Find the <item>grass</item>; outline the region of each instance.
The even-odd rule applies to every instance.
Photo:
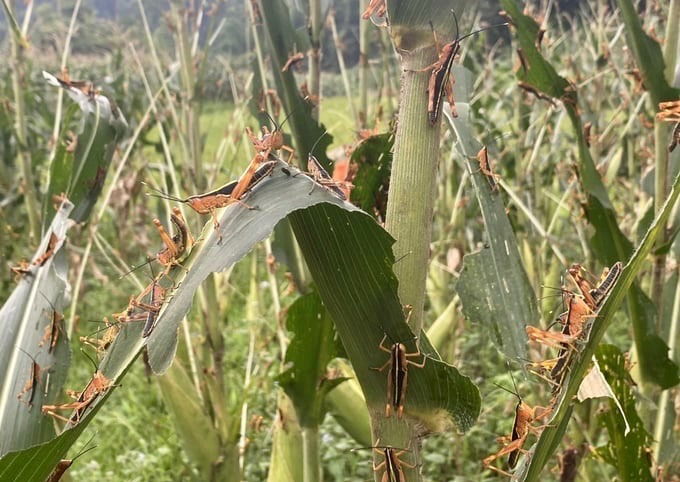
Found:
[[[191,480],[192,467],[182,449],[174,430],[173,422],[166,412],[157,386],[152,379],[147,381],[142,363],[136,363],[125,378],[121,389],[113,394],[107,408],[96,417],[71,453],[75,454],[82,450],[82,446],[94,433],[95,437],[90,445],[97,445],[96,449],[75,463],[69,472],[74,480],[115,480],[164,481]],[[82,380],[90,374],[79,363],[72,372],[74,378]]]

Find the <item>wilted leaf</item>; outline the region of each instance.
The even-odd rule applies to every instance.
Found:
[[[387,191],[389,183],[392,155],[391,151],[394,141],[394,133],[385,133],[368,138],[361,142],[352,153],[351,160],[359,166],[353,181],[354,187],[351,192],[351,201],[368,213],[379,212],[384,220],[387,201]]]
[[[355,208],[337,198],[292,167],[282,163],[277,166],[270,177],[261,181],[247,199],[249,205],[258,209],[249,209],[240,204],[236,203],[225,209],[220,219],[220,227],[223,237],[220,245],[211,221],[206,224],[203,235],[183,264],[174,268],[170,275],[175,281],[175,288],[167,293],[166,301],[157,319],[157,325],[148,340],[151,364],[159,372],[167,370],[173,360],[177,341],[177,328],[180,321],[189,310],[194,294],[200,283],[212,272],[227,268],[250,251],[256,243],[265,238],[272,230],[276,223],[291,211],[322,202],[338,204],[350,210]],[[142,337],[142,323],[123,323],[117,337],[107,350],[99,368],[100,372],[115,384],[104,395],[98,396],[82,415],[75,427],[69,426],[63,435],[70,434],[59,443],[51,442],[38,453],[46,472],[36,470],[34,476],[21,480],[44,480],[69,447],[118,385],[119,381],[147,343],[147,339]],[[3,390],[6,400],[17,397],[13,387],[18,386],[18,381],[12,387]],[[47,424],[37,408],[31,412],[42,418],[42,425],[51,429],[51,424]],[[36,304],[31,313],[40,314],[40,305]],[[38,275],[46,270],[47,264],[38,271]],[[0,463],[0,472],[4,466],[4,458]],[[16,352],[13,359],[22,360]],[[13,464],[16,459],[12,458],[6,464]],[[22,387],[25,380],[22,374]],[[3,354],[12,352],[3,350]]]
[[[282,163],[274,169],[273,174],[258,185],[247,199],[248,204],[258,209],[249,209],[239,204],[234,204],[226,209],[220,220],[221,243],[215,233],[211,222],[206,225],[200,237],[204,242],[197,243],[189,256],[171,275],[177,288],[166,294],[167,301],[160,311],[156,325],[148,341],[150,365],[156,373],[163,373],[173,361],[177,342],[177,327],[190,308],[195,290],[210,273],[225,270],[248,253],[254,245],[268,236],[278,222],[291,212],[321,202],[334,203],[346,209],[357,209],[337,198],[292,167]]]
[[[596,357],[592,359],[593,365],[584,378],[579,387],[577,394],[578,401],[582,402],[587,399],[598,398],[609,398],[616,406],[624,420],[625,426],[623,432],[625,437],[630,431],[630,427],[624,411],[612,389],[601,370]],[[601,346],[598,351],[603,347]]]
[[[511,360],[523,360],[527,358],[525,325],[539,318],[535,297],[522,263],[515,237],[497,186],[492,187],[497,181],[488,179],[480,169],[475,157],[481,147],[470,131],[469,109],[467,104],[459,104],[459,117],[452,122],[458,139],[458,145],[465,161],[465,166],[472,175],[473,186],[484,222],[487,245],[482,251],[466,255],[463,259],[464,267],[455,289],[460,295],[463,312],[471,321],[482,323],[492,335],[497,346]]]
[[[61,250],[68,230],[74,223],[68,218],[73,206],[66,200],[57,213],[30,264],[25,267],[26,273],[20,276],[16,287],[0,310],[0,366],[0,419],[0,456],[12,451],[20,450],[45,441],[54,435],[54,430],[42,414],[40,408],[42,404],[53,400],[60,391],[67,374],[70,357],[69,346],[62,321],[53,312],[62,312],[66,300],[65,295],[70,289],[67,283],[65,258]],[[39,372],[33,380],[34,361],[40,366]]]
[[[80,131],[77,135],[77,143],[72,151],[64,146],[66,133],[62,132],[61,143],[51,167],[50,182],[45,203],[51,203],[53,196],[60,196],[63,192],[75,206],[71,214],[72,219],[77,222],[85,222],[99,197],[114,153],[127,128],[127,122],[115,103],[103,94],[83,91],[83,89],[74,87],[67,82],[43,71],[43,76],[51,85],[62,88],[77,103],[84,114]]]

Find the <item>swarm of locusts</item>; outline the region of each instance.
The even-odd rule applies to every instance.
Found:
[[[534,427],[533,422],[543,419],[551,415],[558,399],[558,395],[589,337],[592,325],[608,295],[622,272],[622,262],[617,262],[610,268],[604,270],[598,282],[594,283],[589,280],[587,271],[579,264],[573,264],[566,272],[575,288],[575,292],[563,286],[560,290],[565,311],[557,316],[557,324],[562,326],[561,331],[543,330],[533,326],[526,326],[526,331],[530,341],[542,344],[558,350],[554,358],[530,364],[530,370],[552,386],[552,397],[547,407],[532,407],[522,400],[515,385],[514,392],[503,387],[499,387],[514,394],[518,401],[515,410],[515,418],[511,436],[503,448],[483,460],[483,465],[504,475],[511,476],[509,473],[489,464],[499,458],[509,454],[508,463],[509,470],[515,468],[529,434],[533,432],[539,435],[545,425]]]
[[[155,262],[161,265],[162,269],[139,294],[131,296],[127,306],[120,312],[112,314],[113,322],[104,317],[106,326],[104,335],[98,338],[81,337],[81,342],[94,347],[100,357],[113,342],[124,324],[136,322],[144,324],[140,335],[144,338],[149,337],[155,329],[160,312],[171,291],[177,287],[170,276],[172,269],[181,265],[193,246],[199,242],[194,240],[187,223],[180,210],[176,206],[172,211],[170,218],[172,229],[168,229],[156,218],[152,222],[158,232],[163,245],[161,249],[145,263],[133,269]],[[287,175],[292,175],[285,162],[274,155],[275,151],[283,150],[289,153],[287,161],[291,161],[295,150],[285,145],[283,135],[278,124],[272,132],[264,127],[262,137],[257,136],[249,129],[245,129],[254,146],[255,154],[243,174],[237,179],[209,192],[178,198],[151,187],[150,195],[173,201],[184,203],[197,213],[211,215],[219,244],[222,240],[216,210],[235,204],[241,205],[244,209],[258,209],[247,204],[247,199],[254,188],[273,173],[277,166]],[[61,404],[43,404],[41,410],[44,415],[48,415],[71,426],[77,425],[91,406],[114,385],[114,381],[106,377],[92,360],[96,370],[82,391],[67,390],[73,401]],[[310,152],[308,159],[308,172],[301,172],[313,180],[312,189],[318,185],[342,200],[346,200],[346,193],[352,187],[349,182],[335,181]],[[32,407],[36,391],[41,383],[44,370],[30,354],[26,353],[32,360],[32,369],[28,380],[17,397],[28,406]],[[49,353],[54,349],[63,329],[63,316],[53,310],[53,319],[39,346],[47,345]],[[44,253],[31,264],[25,263],[13,270],[18,276],[26,276],[32,265],[42,266],[53,254],[56,241],[51,240]],[[73,460],[64,460],[58,465],[49,480],[57,481],[70,465]],[[63,416],[62,412],[71,412],[71,416]]]
[[[526,440],[531,432],[540,432],[543,427],[534,427],[534,422],[545,418],[551,414],[557,399],[556,394],[563,385],[589,336],[592,323],[621,273],[622,263],[617,263],[603,273],[598,282],[591,282],[582,266],[574,264],[567,271],[575,290],[562,287],[561,293],[565,311],[556,318],[563,328],[559,331],[544,330],[531,326],[526,327],[529,339],[558,350],[555,358],[535,364],[532,368],[553,386],[553,397],[547,407],[532,407],[523,401],[516,387],[511,391],[518,399],[512,433],[507,444],[496,453],[483,460],[483,465],[506,475],[511,475],[490,463],[509,454],[508,465],[511,470],[516,466]],[[93,345],[100,354],[110,346],[124,323],[144,323],[140,334],[145,339],[153,333],[163,306],[176,286],[170,275],[173,269],[181,265],[196,243],[180,210],[176,206],[169,217],[173,228],[166,228],[157,218],[152,221],[162,241],[162,247],[148,262],[157,262],[163,268],[140,293],[131,296],[127,305],[121,312],[112,314],[113,321],[106,320],[106,331],[101,339],[80,338],[83,342]],[[247,203],[254,188],[279,168],[287,175],[292,175],[285,166],[293,158],[294,150],[286,144],[279,125],[273,131],[263,128],[261,137],[246,129],[256,153],[241,177],[211,191],[182,198],[151,187],[151,195],[186,205],[198,214],[211,216],[219,244],[222,240],[217,210],[237,203],[245,209],[257,209]],[[400,423],[404,418],[409,366],[423,369],[428,357],[421,353],[414,339],[407,342],[395,340],[389,345],[385,344],[389,336],[386,332],[376,347],[390,356],[381,367],[372,368],[381,372],[387,370],[385,417],[395,416]],[[421,71],[430,71],[427,106],[429,126],[435,125],[439,119],[444,98],[448,99],[454,117],[456,113],[452,91],[453,77],[450,71],[460,47],[461,40],[480,31],[460,37],[455,13],[456,39],[440,48],[434,28],[432,29],[438,54],[438,60]],[[79,423],[90,407],[114,385],[114,380],[108,379],[95,365],[95,372],[82,391],[68,391],[74,401],[59,405],[42,405],[41,412],[73,426]],[[388,444],[380,446],[378,441],[371,448],[385,460],[373,465],[373,471],[382,472],[382,482],[406,482],[403,467],[416,467],[400,459],[410,448],[400,449]],[[308,159],[308,176],[317,184],[344,201],[350,184],[334,180],[310,152]],[[29,406],[33,404],[35,390],[41,382],[41,368],[34,359],[30,378],[18,396]],[[50,351],[55,348],[64,318],[54,311],[54,321],[41,344],[47,344]],[[489,179],[492,190],[496,190],[496,177],[491,170],[487,155],[485,149],[479,153],[480,169]],[[364,16],[384,13],[384,1],[372,0]],[[48,245],[45,253],[33,263],[41,266],[54,252],[56,240]],[[54,481],[58,480],[72,462],[64,460],[56,467]],[[31,266],[25,263],[14,269],[18,276],[25,274]],[[287,151],[289,155],[286,163],[273,154],[277,151]],[[59,81],[73,88],[78,83],[66,79]],[[58,413],[65,411],[73,413],[68,418]]]

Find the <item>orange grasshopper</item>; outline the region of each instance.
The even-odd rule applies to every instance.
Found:
[[[308,162],[307,167],[309,174],[316,183],[319,184],[342,200],[347,200],[347,197],[343,189],[344,188],[348,190],[354,186],[348,182],[334,180],[318,160],[317,158],[310,153],[308,156]]]
[[[555,348],[559,350],[558,356],[554,359],[545,361],[539,364],[541,368],[550,369],[550,378],[543,378],[554,385],[553,393],[560,387],[563,379],[564,370],[573,354],[579,350],[575,343],[587,338],[586,325],[588,320],[596,316],[583,298],[565,289],[563,295],[568,307],[567,311],[561,314],[558,318],[563,324],[563,329],[559,333],[541,329],[531,326],[526,326],[525,329],[530,340]]]
[[[188,197],[183,199],[150,187],[155,193],[148,194],[156,197],[186,204],[199,214],[211,214],[214,226],[220,241],[222,237],[219,231],[219,222],[216,215],[216,210],[236,202],[242,203],[241,198],[262,180],[273,172],[277,161],[266,160],[261,154],[257,154],[250,163],[245,173],[236,181],[232,181],[219,188],[209,192]]]
[[[658,104],[659,111],[656,115],[656,119],[660,121],[671,122],[680,122],[680,100],[675,100],[671,101],[663,101]]]
[[[253,133],[250,127],[246,127],[246,132],[254,146],[256,153],[260,155],[263,161],[269,159],[269,155],[276,150],[284,150],[290,154],[286,162],[290,163],[295,151],[292,147],[286,145],[283,133],[280,129],[283,125],[293,113],[295,111],[291,111],[281,124],[277,125],[276,121],[270,116],[268,112],[263,111],[266,116],[270,119],[275,126],[274,130],[270,132],[266,126],[262,127],[263,137],[259,138]]]
[[[193,238],[179,208],[172,208],[171,221],[175,227],[176,234],[171,236],[158,219],[153,219],[153,223],[156,227],[163,242],[164,246],[153,258],[148,258],[146,262],[134,267],[123,275],[122,274],[121,278],[134,271],[150,263],[154,260],[158,260],[162,265],[168,268],[179,264],[179,261],[193,243]]]
[[[605,269],[599,283],[594,288],[582,278],[574,277],[583,270],[578,264],[571,267],[579,266],[578,272],[570,273],[582,292],[587,292],[592,305],[573,294],[568,292],[568,310],[560,316],[564,324],[562,333],[567,339],[559,345],[560,351],[550,372],[551,379],[557,382],[557,387],[561,383],[562,373],[569,360],[569,348],[572,346],[567,337],[582,338],[587,338],[589,333],[584,333],[584,323],[587,319],[596,316],[597,310],[605,300],[621,274],[622,268],[622,263],[617,261],[609,270]]]
[[[477,160],[479,164],[479,169],[486,177],[488,181],[491,188],[491,192],[493,193],[498,191],[498,184],[497,180],[499,177],[497,174],[493,173],[490,162],[488,156],[488,150],[486,145],[477,153]]]
[[[138,303],[138,305],[145,309],[147,313],[146,315],[145,324],[142,333],[142,337],[145,338],[149,336],[155,326],[156,319],[162,305],[165,295],[165,289],[160,286],[157,279],[155,279],[150,286],[150,297],[149,304]]]
[[[101,357],[108,348],[114,341],[120,330],[120,322],[110,322],[107,317],[104,317],[103,321],[106,327],[99,330],[94,334],[104,331],[104,335],[100,338],[92,338],[88,336],[80,336],[80,342],[90,346],[96,350],[98,356]]]
[[[59,240],[59,238],[52,232],[48,241],[45,251],[32,262],[30,263],[24,259],[16,266],[10,268],[11,272],[15,274],[15,282],[18,282],[22,276],[29,276],[33,274],[32,267],[42,267],[47,261],[54,254],[56,246]]]
[[[160,281],[166,274],[162,273],[152,279],[151,283],[144,288],[138,296],[131,295],[128,305],[124,311],[118,313],[114,313],[112,316],[117,323],[125,323],[141,321],[149,322],[149,313],[153,312],[157,314],[160,310],[161,305],[165,294],[165,289],[160,285]],[[143,300],[148,296],[151,298],[148,303]],[[152,319],[151,324],[156,320]]]
[[[314,181],[338,197],[342,200],[348,200],[345,192],[351,190],[354,186],[349,182],[341,181],[337,181],[333,178],[312,153],[320,141],[326,134],[325,131],[315,142],[308,154],[307,173]],[[313,184],[309,194],[313,192],[314,186]]]
[[[515,410],[515,418],[512,431],[511,441],[496,453],[483,459],[483,465],[506,476],[511,476],[510,474],[496,467],[489,465],[495,460],[509,453],[508,464],[510,469],[514,468],[516,465],[523,447],[530,432],[539,430],[543,427],[535,427],[531,424],[536,420],[544,418],[551,413],[551,410],[543,407],[532,407],[525,403],[519,394],[513,377],[512,379],[515,390],[514,392],[500,385],[496,386],[516,396],[518,400]],[[537,413],[540,409],[541,413]]]
[[[671,135],[671,140],[668,147],[669,152],[673,152],[677,145],[680,144],[680,100],[676,100],[672,101],[666,101],[658,103],[659,111],[656,115],[656,119],[660,121],[671,122],[676,122]]]
[[[115,322],[110,322],[105,317],[106,329],[104,337],[100,340],[94,340],[84,337],[80,338],[81,342],[85,343],[93,347],[99,352],[108,348],[118,334],[121,324],[137,322],[144,322],[144,327],[142,333],[142,337],[148,337],[151,333],[154,327],[157,316],[160,311],[165,295],[166,289],[160,285],[160,281],[166,274],[161,272],[157,277],[153,278],[151,283],[145,287],[140,294],[136,296],[132,295],[127,306],[123,311],[111,314]],[[148,302],[143,300],[148,296],[149,298]]]
[[[156,256],[157,260],[166,267],[165,271],[153,278],[151,283],[136,297],[131,296],[128,306],[124,312],[113,314],[114,320],[119,323],[138,321],[144,321],[145,323],[142,334],[143,338],[149,336],[155,325],[155,321],[164,299],[166,290],[159,284],[163,277],[167,276],[170,268],[175,265],[179,264],[179,261],[193,242],[192,238],[187,225],[178,208],[174,208],[170,218],[177,231],[175,235],[171,237],[157,218],[152,221],[156,227],[165,246]],[[146,295],[150,296],[149,303],[143,301]],[[107,323],[108,329],[107,334],[114,328]],[[139,308],[143,309],[141,313],[135,311]],[[117,335],[117,329],[113,336]]]
[[[527,326],[526,331],[532,341],[536,341],[559,349],[563,352],[567,348],[573,346],[573,342],[581,338],[587,338],[588,333],[584,333],[586,319],[595,317],[598,309],[613,287],[621,274],[622,264],[618,262],[609,269],[605,269],[598,284],[594,285],[582,275],[585,271],[581,265],[575,264],[568,269],[568,273],[582,294],[578,295],[563,288],[563,298],[568,309],[557,318],[565,325],[561,333],[554,333]]]
[[[63,314],[58,312],[50,300],[45,295],[41,293],[48,302],[52,310],[51,319],[50,323],[46,325],[45,332],[38,346],[41,347],[48,343],[47,351],[50,355],[54,350],[58,342],[60,334],[64,331],[64,318]]]
[[[460,37],[457,17],[452,9],[456,30],[456,35],[453,41],[440,48],[436,33],[431,21],[430,22],[438,55],[437,61],[420,71],[424,72],[432,69],[428,85],[428,119],[430,126],[434,126],[438,119],[441,111],[443,97],[445,94],[451,108],[453,117],[457,117],[457,113],[455,105],[455,100],[453,96],[453,85],[455,80],[451,73],[451,67],[460,48],[460,42],[464,39],[488,29],[506,25],[506,23],[483,28]]]
[[[374,473],[383,470],[385,471],[380,482],[407,482],[403,471],[402,466],[412,469],[416,467],[403,461],[398,458],[409,450],[407,449],[402,449],[397,452],[393,447],[389,446],[375,446],[373,447],[375,451],[383,456],[385,460],[376,465],[373,461],[373,467]]]
[[[390,417],[393,408],[396,412],[397,418],[401,419],[403,416],[408,376],[408,365],[412,365],[419,368],[424,368],[427,357],[418,350],[416,352],[408,353],[404,344],[398,342],[392,344],[391,348],[384,347],[384,343],[387,338],[386,332],[379,345],[380,350],[390,354],[390,357],[383,366],[371,369],[382,371],[389,366],[387,386],[387,399],[385,413],[385,417]],[[408,359],[415,357],[423,356],[423,363],[417,363]]]
[[[585,276],[586,271],[580,264],[575,263],[567,270],[569,275],[581,292],[589,306],[594,310],[601,304],[611,290],[621,274],[622,266],[622,262],[616,262],[610,269],[605,268],[597,285],[593,285]]]
[[[675,126],[671,135],[671,140],[668,147],[669,152],[673,152],[677,146],[680,142],[680,121],[678,121]]]
[[[367,20],[373,15],[380,17],[385,17],[387,8],[385,0],[370,0],[369,4],[366,9],[362,14],[362,19]]]
[[[21,280],[23,276],[30,276],[34,273],[31,270],[32,265],[25,259],[22,259],[17,266],[10,267],[11,272],[15,275],[14,280],[15,282],[19,282],[20,278]]]
[[[381,480],[383,482],[406,482],[406,480],[402,466],[412,469],[416,467],[401,460],[400,458],[404,453],[409,452],[409,449],[397,449],[389,445],[380,446],[378,438],[376,445],[359,449],[352,449],[352,451],[367,449],[372,449],[377,453],[384,457],[383,461],[376,465],[374,461],[372,465],[374,472],[378,472],[384,470]]]
[[[97,369],[86,386],[81,393],[70,391],[66,392],[76,401],[59,405],[42,405],[42,413],[53,417],[66,423],[74,425],[78,423],[87,409],[100,395],[104,395],[113,385],[113,381],[107,378]],[[55,412],[60,411],[67,411],[76,411],[70,418],[66,418]]]
[[[193,239],[190,233],[187,225],[179,209],[175,207],[172,211],[171,220],[176,230],[176,234],[171,237],[157,218],[152,221],[156,227],[165,246],[162,250],[157,253],[156,258],[163,266],[171,266],[177,264],[179,259],[185,254],[193,242]]]
[[[51,232],[49,241],[45,250],[43,254],[36,259],[32,264],[38,266],[43,266],[47,261],[54,253],[57,244],[60,239],[52,232]]]
[[[561,333],[553,332],[534,327],[529,325],[525,327],[528,336],[531,341],[535,341],[554,348],[562,349],[566,345],[573,348],[574,342],[581,338],[587,319],[593,317],[593,311],[585,300],[580,296],[566,290],[563,295],[568,307],[567,311],[558,317],[564,323],[564,327]]]
[[[18,393],[17,398],[21,401],[27,404],[29,408],[33,406],[33,402],[41,380],[43,368],[38,364],[35,358],[23,349],[18,348],[31,359],[32,363],[29,378],[20,392]],[[22,398],[27,392],[29,393],[28,400]]]
[[[127,307],[124,311],[112,315],[116,323],[144,322],[144,326],[141,337],[145,338],[149,336],[155,326],[156,319],[164,300],[166,289],[160,285],[160,281],[165,273],[161,273],[136,297],[132,295]],[[150,296],[148,302],[143,301],[146,296]],[[117,325],[108,325],[110,330]],[[114,337],[118,334],[116,330]]]
[[[304,55],[301,51],[297,53],[293,54],[290,55],[281,70],[281,72],[287,72],[291,66],[295,65],[303,60],[304,60]]]

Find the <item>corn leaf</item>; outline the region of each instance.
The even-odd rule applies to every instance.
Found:
[[[89,216],[101,192],[114,153],[128,126],[125,118],[114,102],[103,94],[85,92],[44,71],[43,76],[50,85],[62,88],[78,105],[84,114],[80,129],[75,140],[75,147],[66,147],[66,133],[62,131],[61,142],[50,170],[50,181],[45,202],[50,203],[53,196],[65,195],[75,206],[70,217],[77,222],[84,222]],[[69,112],[73,115],[73,108]]]
[[[253,209],[237,204],[228,207],[220,222],[221,242],[215,232],[211,223],[207,224],[200,236],[203,242],[197,243],[188,258],[170,274],[177,288],[165,296],[168,301],[161,309],[155,328],[148,339],[149,361],[154,373],[161,374],[172,364],[177,344],[177,327],[189,310],[194,293],[200,284],[210,273],[225,270],[248,253],[256,243],[266,238],[278,222],[291,212],[321,202],[328,202],[340,205],[347,209],[357,209],[340,200],[296,170],[285,164],[279,164],[271,176],[258,185],[246,201]]]
[[[405,344],[407,351],[414,354],[417,350],[414,336],[405,320],[404,310],[397,295],[397,281],[392,271],[394,257],[391,248],[394,241],[374,220],[360,212],[348,212],[325,203],[291,214],[290,220],[321,297],[333,319],[338,332],[364,392],[370,413],[382,419],[385,408],[387,373],[373,369],[383,366],[389,355],[378,348],[384,337],[387,346],[399,342]],[[409,368],[405,413],[419,420],[426,429],[438,431],[455,428],[462,432],[470,428],[479,414],[481,401],[477,387],[454,367],[442,361],[425,336],[420,336],[420,351],[427,357],[424,368]],[[421,356],[412,360],[421,364]]]
[[[0,455],[23,449],[50,439],[54,434],[54,430],[41,413],[42,403],[50,403],[60,391],[66,377],[70,360],[69,344],[65,334],[62,320],[53,327],[54,313],[63,312],[64,297],[70,288],[66,281],[66,261],[61,250],[68,230],[73,224],[68,217],[74,206],[65,200],[55,217],[25,273],[19,276],[17,286],[0,310],[0,329],[3,335],[0,339],[0,396]],[[35,362],[41,369],[32,377]],[[45,258],[49,250],[53,253]]]
[[[641,19],[633,3],[629,0],[617,0],[626,27],[625,31],[632,51],[650,95],[652,101],[655,106],[661,101],[674,100],[680,96],[680,90],[669,85],[663,74],[666,68],[660,44],[644,31],[641,24]]]
[[[488,178],[479,168],[474,157],[481,147],[470,130],[471,121],[467,104],[459,103],[458,108],[459,117],[452,122],[458,138],[458,147],[464,158],[466,169],[472,173],[472,182],[483,219],[486,233],[486,247],[482,250],[464,257],[464,267],[455,289],[460,295],[464,315],[473,322],[480,322],[492,335],[499,350],[512,360],[525,360],[527,336],[524,327],[527,323],[538,318],[535,296],[523,266],[514,234],[495,180]]]
[[[74,434],[49,443],[39,448],[25,446],[8,445],[8,450],[26,449],[28,455],[40,457],[42,462],[30,476],[15,478],[15,462],[25,460],[25,454],[15,453],[0,460],[0,473],[6,470],[10,480],[43,481],[48,475],[50,470],[63,457],[70,446],[115,389],[119,388],[121,379],[148,342],[150,364],[158,374],[165,372],[173,361],[177,343],[177,327],[190,308],[194,293],[200,284],[211,272],[226,269],[248,253],[254,245],[270,234],[276,223],[292,211],[320,202],[333,203],[348,209],[357,209],[343,202],[294,168],[282,163],[276,166],[271,176],[261,181],[245,200],[252,209],[237,203],[226,208],[220,219],[221,242],[216,234],[211,221],[207,223],[197,243],[182,264],[173,268],[168,275],[175,283],[167,292],[154,329],[149,338],[142,338],[143,322],[122,323],[119,333],[104,355],[99,368],[100,372],[115,384],[105,393],[96,398],[81,415],[79,423],[67,425],[65,433]],[[1,351],[10,354],[9,362],[13,368],[21,361],[24,370],[12,370],[6,373],[17,373],[11,387],[7,378],[3,382],[4,406],[16,405],[15,413],[21,414],[20,409],[39,419],[38,426],[50,431],[35,443],[45,441],[52,433],[52,426],[39,410],[41,400],[36,399],[34,408],[30,411],[15,398],[25,382],[30,360],[15,348]],[[25,282],[33,282],[31,290],[20,285],[21,293],[31,292],[34,300],[39,301],[34,279],[41,280],[50,260]],[[28,312],[45,318],[41,305],[36,302]],[[29,346],[37,345],[44,330],[36,333]],[[15,422],[5,416],[12,411],[3,410],[4,423],[11,424]],[[66,226],[71,224],[63,215],[60,220]],[[5,339],[10,348],[15,336]],[[8,424],[7,430],[19,430]],[[63,236],[59,230],[58,234],[63,243]]]
[[[277,377],[280,385],[293,402],[301,426],[317,427],[323,420],[323,404],[325,396],[328,392],[348,378],[342,377],[330,379],[326,376],[328,362],[337,356],[342,347],[337,347],[336,335],[332,320],[316,292],[312,292],[299,298],[288,309],[286,326],[294,335],[286,351],[285,363],[293,364]]]

